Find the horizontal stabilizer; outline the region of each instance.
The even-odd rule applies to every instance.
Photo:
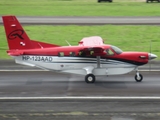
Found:
[[[15,50],[9,50],[8,49],[7,54],[11,56],[16,56],[23,55],[23,51]]]

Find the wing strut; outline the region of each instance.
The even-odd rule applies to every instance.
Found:
[[[100,68],[100,56],[97,56],[97,68]]]

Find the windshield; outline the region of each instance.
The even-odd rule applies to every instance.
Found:
[[[117,54],[121,54],[123,51],[119,48],[115,46],[111,46],[111,47]]]
[[[106,49],[106,55],[114,55],[114,52],[110,49]]]

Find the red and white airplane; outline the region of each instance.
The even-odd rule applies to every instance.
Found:
[[[95,76],[104,75],[108,76],[109,75],[114,75],[125,74],[134,70],[136,71],[135,78],[136,82],[142,82],[143,77],[138,70],[138,66],[140,66],[148,63],[148,61],[158,57],[154,54],[143,52],[124,52],[116,46],[110,45],[105,45],[101,37],[97,36],[89,37],[84,38],[80,41],[78,46],[62,46],[31,40],[28,36],[15,16],[2,16],[3,21],[9,48],[7,52],[10,56],[14,58],[16,63],[31,66],[35,66],[40,68],[63,73],[69,73],[83,75],[85,76],[85,81],[88,83],[95,83]]]

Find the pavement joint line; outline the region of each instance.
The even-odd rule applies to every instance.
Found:
[[[0,97],[0,100],[75,100],[73,99],[78,100],[93,100],[91,99],[100,100],[104,99],[107,100],[117,100],[117,99],[121,100],[119,99],[124,100],[130,100],[134,99],[139,100],[146,100],[151,99],[156,100],[160,100],[160,97],[156,96],[157,97],[149,96],[140,97],[142,96],[136,96],[130,97],[132,96],[128,96],[120,97],[122,96],[113,97],[115,96],[103,97],[94,97],[90,96],[92,97],[85,96],[87,97],[83,96],[79,96],[77,97]]]

